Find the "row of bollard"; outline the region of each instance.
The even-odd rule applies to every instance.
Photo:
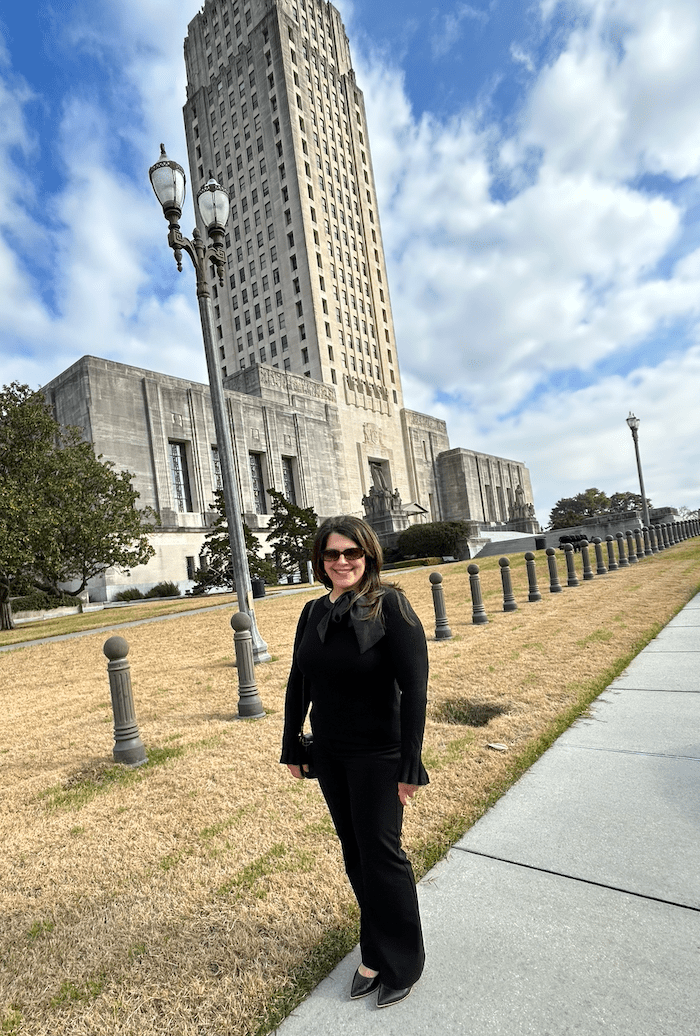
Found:
[[[592,541],[594,547],[596,568],[594,573],[588,542],[584,541],[580,547],[583,565],[582,574],[584,582],[637,563],[644,558],[663,551],[685,539],[700,535],[700,520],[692,519],[641,528],[606,536],[605,543],[607,560],[604,553],[602,540],[596,536]],[[430,576],[436,621],[435,636],[436,640],[449,639],[452,635],[447,618],[441,574],[433,571]],[[484,605],[478,565],[472,563],[468,567],[472,605],[472,623],[478,625],[487,623],[488,619]],[[509,557],[501,557],[499,561],[503,592],[503,612],[515,611],[518,607],[513,591]],[[528,602],[541,601],[542,596],[538,586],[534,552],[526,552],[525,558],[528,581]],[[555,548],[550,547],[545,550],[549,575],[549,592],[554,593],[564,592],[558,573]],[[578,587],[580,583],[576,572],[573,544],[566,543],[561,545],[565,555],[568,587]]]
[[[694,519],[664,524],[606,536],[607,562],[606,567],[601,538],[593,538],[596,559],[596,573],[592,568],[588,542],[581,543],[584,581],[618,570],[693,536],[700,536],[700,520]],[[136,721],[128,658],[129,646],[124,638],[114,635],[105,642],[103,650],[108,660],[108,672],[114,722],[114,738],[113,757],[116,762],[134,767],[142,765],[149,760]],[[237,612],[231,617],[239,684],[238,718],[262,718],[265,714],[256,684],[250,618],[246,613]],[[452,634],[447,618],[441,574],[433,571],[430,575],[436,622],[435,635],[437,640],[451,639]],[[488,622],[482,595],[478,565],[472,563],[468,567],[472,604],[472,623],[478,625]],[[515,611],[518,607],[513,591],[510,560],[503,556],[499,561],[503,592],[503,611]],[[525,555],[528,581],[528,602],[536,602],[542,599],[538,585],[534,554],[528,551]],[[546,548],[550,593],[557,593],[563,590],[558,574],[555,548]],[[580,586],[575,568],[573,545],[567,542],[564,546],[568,587]]]
[[[103,652],[109,661],[107,665],[114,723],[113,761],[132,767],[137,767],[148,762],[146,750],[140,735],[135,713],[130,667],[127,657],[129,650],[128,642],[121,636],[112,636],[104,643]],[[250,617],[247,613],[235,612],[231,618],[231,625],[234,632],[234,642],[239,685],[238,718],[262,718],[265,714],[256,684]]]

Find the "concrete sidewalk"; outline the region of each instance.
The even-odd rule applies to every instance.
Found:
[[[404,1004],[378,1011],[374,996],[353,1003],[348,998],[351,977],[360,959],[356,948],[275,1031],[280,1036],[416,1036],[456,1034],[625,1036],[696,1036],[700,1031],[700,594],[658,635],[595,702],[589,715],[572,726],[418,885],[428,958],[424,975]]]

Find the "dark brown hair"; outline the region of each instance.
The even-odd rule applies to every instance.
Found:
[[[325,570],[322,556],[331,533],[343,535],[365,550],[365,571],[355,594],[355,599],[363,595],[370,607],[367,615],[368,619],[380,618],[382,610],[382,598],[385,590],[390,588],[398,591],[399,607],[405,618],[412,624],[412,620],[402,605],[405,598],[403,590],[397,584],[381,582],[380,574],[383,562],[383,553],[381,545],[372,527],[366,521],[351,515],[338,515],[326,519],[319,528],[313,545],[312,560],[314,575],[328,589],[332,589],[332,582]]]

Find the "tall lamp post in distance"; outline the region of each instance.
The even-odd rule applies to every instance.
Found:
[[[642,503],[643,517],[643,523],[647,530],[650,526],[649,514],[643,479],[638,440],[638,432],[640,421],[631,411],[626,421],[631,431],[634,443]]]
[[[215,351],[211,294],[207,276],[208,265],[212,265],[218,273],[219,284],[223,287],[226,259],[223,244],[229,211],[229,195],[213,177],[197,192],[197,205],[211,242],[207,247],[198,229],[193,230],[192,241],[182,236],[179,224],[186,191],[186,176],[181,166],[168,158],[162,143],[160,159],[149,169],[149,178],[169,226],[168,243],[174,253],[178,270],[182,272],[182,251],[187,252],[195,268],[197,292],[221,471],[233,570],[239,610],[250,616],[254,662],[263,662],[272,659],[257,628],[252,601],[252,589],[242,522],[239,490],[221,377]]]

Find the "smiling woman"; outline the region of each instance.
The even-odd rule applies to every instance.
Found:
[[[304,777],[299,740],[310,704],[314,740],[312,761],[342,846],[346,871],[360,907],[362,962],[351,984],[350,999],[362,998],[378,989],[378,1007],[388,1007],[406,998],[423,970],[424,950],[413,871],[401,845],[403,808],[429,778],[420,759],[425,720],[428,669],[426,639],[419,621],[399,588],[381,582],[382,549],[370,525],[349,515],[327,519],[317,533],[313,554],[314,571],[331,593],[306,605],[299,620],[285,706],[285,727],[281,760],[296,779]]]

